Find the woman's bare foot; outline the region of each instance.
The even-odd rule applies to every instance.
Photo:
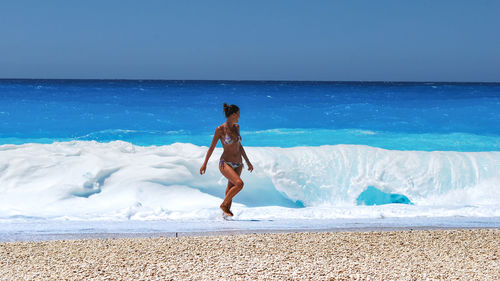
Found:
[[[220,207],[224,214],[228,216],[231,216],[232,218],[233,214],[230,210],[228,206],[221,204]]]

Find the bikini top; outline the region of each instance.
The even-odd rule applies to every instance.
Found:
[[[223,140],[224,145],[225,144],[229,144],[233,143],[233,142],[232,138],[228,135],[226,130],[228,129],[224,126],[225,136]],[[241,139],[242,140],[241,136],[238,136],[238,140],[237,141],[241,143]]]

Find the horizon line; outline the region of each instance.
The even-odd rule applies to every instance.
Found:
[[[0,78],[0,81],[11,80],[25,80],[32,81],[30,80],[55,81],[124,81],[159,82],[257,82],[280,83],[292,83],[296,82],[303,83],[340,83],[338,84],[346,83],[364,83],[368,84],[372,83],[405,84],[482,84],[500,84],[500,81],[494,82],[460,81],[462,82],[452,81],[399,81],[377,80],[272,80],[236,79],[232,80],[224,79],[155,79],[143,79],[121,78]]]

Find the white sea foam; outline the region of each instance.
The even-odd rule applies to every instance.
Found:
[[[244,172],[245,189],[235,198],[234,211],[239,219],[311,219],[460,216],[473,217],[500,217],[500,152],[450,152],[394,151],[359,145],[336,145],[332,146],[283,148],[269,147],[246,147],[255,169],[253,173]],[[178,220],[193,219],[210,220],[220,218],[218,206],[222,199],[227,181],[221,175],[217,167],[221,149],[216,149],[210,161],[205,175],[199,176],[199,170],[208,147],[177,143],[172,145],[143,147],[120,141],[105,143],[90,141],[75,141],[47,144],[0,145],[0,221],[33,219],[108,220],[148,220],[161,219]],[[393,204],[376,206],[356,206],[356,198],[370,185],[384,192],[405,195],[414,205]]]

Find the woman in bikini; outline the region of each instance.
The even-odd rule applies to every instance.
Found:
[[[253,167],[249,160],[241,143],[241,139],[239,126],[237,123],[240,116],[240,109],[235,105],[227,105],[225,102],[223,106],[225,115],[227,119],[225,123],[219,126],[215,131],[212,142],[209,148],[204,162],[200,170],[200,174],[205,174],[207,163],[219,139],[220,140],[224,150],[219,162],[219,170],[228,180],[227,187],[225,193],[225,198],[220,207],[225,215],[229,216],[233,216],[233,214],[230,210],[233,197],[242,190],[244,184],[240,177],[243,168],[242,157],[245,159],[249,171],[253,172]]]

